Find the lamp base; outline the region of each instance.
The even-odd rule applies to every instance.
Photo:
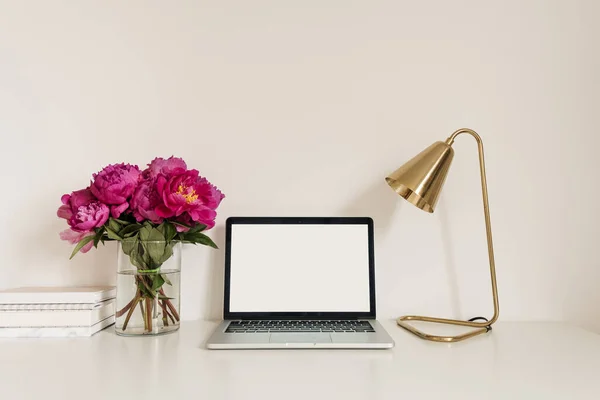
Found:
[[[450,343],[457,342],[476,336],[489,332],[492,328],[491,323],[487,321],[483,322],[467,321],[428,317],[420,316],[402,316],[397,319],[397,324],[401,327],[421,338],[425,340]],[[407,323],[406,321],[417,321],[451,325],[478,328],[463,334],[452,336],[441,336],[428,334]]]

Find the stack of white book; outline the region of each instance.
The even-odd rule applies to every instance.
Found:
[[[115,301],[116,289],[112,287],[30,287],[4,290],[0,290],[0,337],[68,337],[89,336],[113,324],[115,320]]]

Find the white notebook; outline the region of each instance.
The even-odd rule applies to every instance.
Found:
[[[116,297],[116,288],[104,286],[83,286],[81,287],[28,287],[0,290],[0,304],[40,304],[91,303],[96,303]]]
[[[16,310],[0,311],[0,328],[13,327],[89,327],[114,315],[115,313],[115,300],[108,300],[97,304],[98,306],[89,310],[49,310],[45,309],[37,310]]]
[[[97,303],[57,303],[35,304],[0,304],[0,312],[7,311],[42,311],[47,310],[51,311],[64,310],[92,310],[101,307],[108,302],[112,301],[115,299],[110,299]]]
[[[38,328],[32,327],[10,328],[0,328],[0,338],[46,338],[69,337],[88,337],[115,323],[115,317],[112,316],[90,327],[56,327]]]

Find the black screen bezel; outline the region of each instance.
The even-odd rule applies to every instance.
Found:
[[[225,270],[224,279],[224,319],[228,320],[233,319],[339,319],[376,318],[375,271],[373,222],[372,218],[366,217],[229,217],[226,221]],[[363,311],[351,312],[230,312],[230,305],[231,250],[232,229],[233,224],[269,224],[273,225],[284,224],[296,224],[317,225],[338,224],[367,225],[368,231],[369,275],[369,295],[370,309],[367,313]]]

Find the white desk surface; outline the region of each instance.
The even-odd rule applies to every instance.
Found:
[[[452,345],[423,341],[396,327],[393,321],[381,321],[397,342],[393,350],[205,350],[204,343],[216,325],[213,321],[184,322],[178,333],[159,337],[127,338],[116,336],[112,327],[90,338],[64,339],[0,339],[0,398],[9,400],[26,399],[200,399],[214,400],[225,399],[395,399],[600,399],[600,336],[572,326],[550,323],[497,323],[492,333]]]

